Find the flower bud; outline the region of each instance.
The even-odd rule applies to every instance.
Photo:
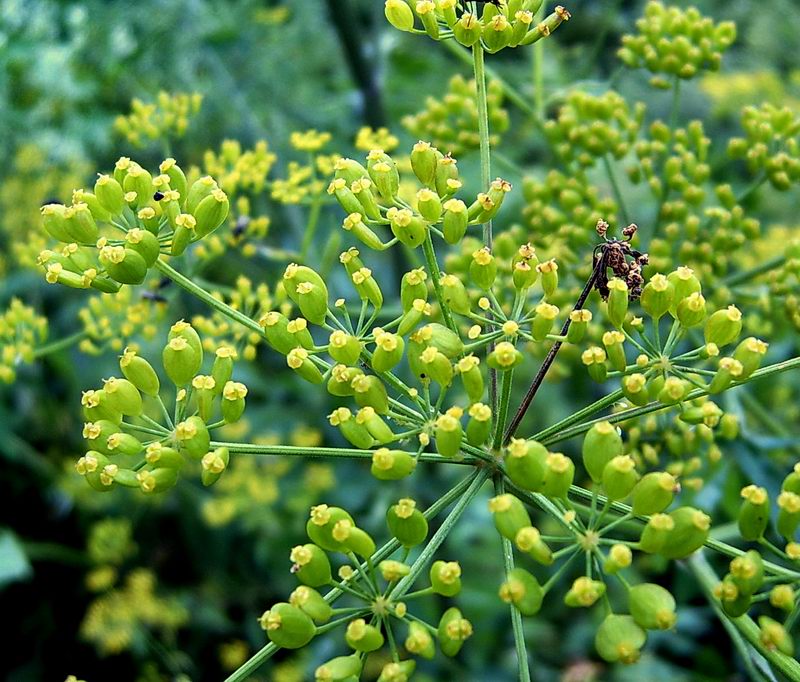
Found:
[[[595,423],[585,435],[582,448],[583,463],[592,479],[595,483],[599,483],[603,477],[603,472],[606,464],[623,453],[623,444],[617,428],[607,421]]]
[[[524,616],[533,616],[540,610],[544,596],[544,591],[535,576],[524,569],[518,567],[508,571],[506,578],[499,591],[500,598],[505,602],[514,605]]]
[[[719,347],[721,347],[731,343],[737,339],[741,332],[742,326],[742,315],[738,308],[730,304],[726,309],[715,311],[707,320],[704,330],[704,336],[707,344],[712,343]]]
[[[541,491],[543,487],[546,468],[546,461],[549,453],[543,445],[535,441],[527,441],[523,439],[512,439],[508,446],[505,458],[506,472],[512,482],[525,490],[537,492]]]
[[[450,597],[454,596],[460,592],[461,588],[461,569],[459,563],[454,561],[448,562],[439,560],[432,564],[430,571],[430,580],[433,591],[437,594]]]
[[[416,460],[411,454],[401,451],[384,448],[380,448],[374,452],[372,459],[371,472],[374,477],[380,480],[399,480],[411,474],[416,466]]]
[[[629,605],[630,613],[637,625],[645,629],[671,629],[677,620],[675,599],[669,591],[659,585],[651,583],[643,583],[632,587],[628,592]]]
[[[742,538],[749,541],[759,540],[763,535],[769,522],[770,514],[769,498],[766,489],[753,485],[748,485],[741,490],[742,503],[739,509],[738,526]]]
[[[650,515],[664,511],[672,503],[675,494],[680,488],[675,478],[667,472],[652,472],[645,475],[636,485],[633,490],[632,505],[632,512],[637,515]]]
[[[315,670],[315,682],[348,682],[354,679],[359,679],[362,668],[362,661],[359,655],[354,654],[347,656],[341,656],[335,657],[318,666]]]
[[[570,487],[573,481],[575,468],[571,459],[562,453],[549,453],[545,459],[545,471],[542,488],[542,493],[547,496],[553,498],[566,498]]]
[[[595,646],[600,657],[610,663],[619,662],[627,664],[635,663],[639,658],[641,649],[645,644],[647,636],[645,631],[637,624],[632,616],[612,614],[606,616],[597,631],[595,638]]]
[[[426,539],[428,532],[428,523],[423,514],[416,507],[416,502],[408,497],[398,501],[398,503],[389,507],[386,518],[390,533],[405,547],[411,547],[421,544]]]
[[[366,623],[365,619],[359,618],[349,623],[345,634],[345,638],[348,645],[355,650],[361,652],[368,652],[375,651],[383,646],[384,640],[382,633],[377,627]]]
[[[523,356],[515,347],[512,343],[504,341],[497,344],[487,358],[487,363],[490,368],[504,371],[512,369],[518,365],[523,361]]]
[[[262,615],[260,619],[261,628],[266,631],[270,641],[282,648],[295,649],[303,647],[313,639],[316,629],[312,619],[298,607],[283,602],[276,604]]]
[[[604,466],[602,477],[602,484],[608,498],[614,501],[625,499],[629,495],[636,485],[639,480],[639,475],[635,469],[635,463],[632,457],[628,455],[621,455],[613,458]]]
[[[292,570],[300,582],[311,587],[323,586],[331,581],[331,566],[327,555],[321,548],[314,544],[306,544],[292,548],[290,555],[290,559],[293,565]]]

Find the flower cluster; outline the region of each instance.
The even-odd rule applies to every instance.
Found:
[[[732,44],[736,37],[736,25],[732,22],[716,23],[704,16],[694,6],[683,9],[674,6],[668,7],[658,0],[647,3],[644,16],[636,22],[637,34],[623,36],[622,47],[618,53],[619,58],[630,68],[645,68],[653,74],[651,82],[654,86],[668,88],[673,85],[667,78],[691,79],[701,71],[719,69],[723,54]]]
[[[18,299],[14,298],[7,309],[0,316],[0,382],[11,383],[16,379],[16,367],[22,363],[33,363],[35,350],[47,339],[48,331],[48,322],[47,318],[36,313],[34,309],[25,305]]]
[[[421,139],[431,140],[433,145],[457,156],[479,148],[478,112],[476,102],[476,85],[474,80],[467,80],[460,75],[455,75],[449,81],[448,90],[441,99],[430,97],[426,100],[426,108],[413,115],[406,116],[402,122],[405,128],[413,135]],[[503,88],[497,81],[490,80],[487,85],[487,110],[491,133],[490,142],[494,147],[500,143],[501,135],[509,128],[509,115],[503,107]]]
[[[84,335],[79,344],[79,350],[90,355],[98,355],[108,349],[119,353],[135,339],[153,340],[157,333],[159,320],[163,318],[164,304],[138,296],[129,286],[113,294],[92,296],[78,312]]]
[[[199,374],[203,365],[204,349],[199,335],[189,323],[181,321],[172,326],[162,356],[164,373],[175,387],[174,410],[171,416],[161,396],[161,380],[152,365],[131,348],[125,349],[119,364],[123,378],[109,377],[101,389],[84,391],[81,401],[86,422],[82,433],[89,449],[77,462],[76,469],[95,490],[108,491],[117,485],[141,490],[146,493],[162,492],[174,486],[181,472],[192,462],[200,462],[202,484],[211,485],[221,477],[229,462],[229,448],[212,443],[210,432],[224,425],[237,422],[243,415],[247,390],[244,384],[231,380],[236,351],[227,345],[216,349],[210,375]]]
[[[179,138],[184,135],[192,118],[199,112],[203,99],[201,93],[171,93],[160,91],[154,102],[144,102],[136,97],[131,103],[131,112],[126,116],[119,116],[113,124],[116,132],[127,139],[130,144],[136,147],[143,147],[153,142],[173,138]]]

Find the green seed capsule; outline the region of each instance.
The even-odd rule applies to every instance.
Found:
[[[413,172],[422,184],[430,188],[434,188],[436,167],[438,160],[442,155],[439,151],[428,142],[420,141],[412,148],[410,159]]]
[[[766,489],[753,485],[748,485],[742,489],[741,494],[743,501],[739,509],[738,522],[739,531],[743,539],[750,541],[756,541],[762,537],[768,525],[770,514],[769,498]]]
[[[383,646],[384,640],[382,633],[377,627],[366,623],[364,619],[359,618],[351,622],[346,629],[345,638],[348,645],[355,650],[361,652],[368,652],[375,651]]]
[[[641,648],[645,645],[647,636],[645,630],[640,627],[631,615],[608,614],[599,627],[595,637],[595,646],[600,657],[609,663],[620,662],[626,664],[632,664],[639,660]]]
[[[173,448],[164,445],[159,442],[155,442],[147,446],[146,450],[145,459],[149,465],[155,468],[173,468],[177,470],[181,469],[184,465],[186,461],[180,453]]]
[[[654,274],[642,290],[641,300],[641,304],[644,310],[653,318],[657,320],[667,313],[675,300],[675,294],[674,287],[664,275],[660,274]]]
[[[169,179],[169,187],[178,192],[180,197],[182,198],[187,196],[187,189],[188,185],[186,177],[182,169],[177,164],[174,158],[167,158],[158,166],[161,173],[166,175]]]
[[[350,682],[359,679],[362,668],[362,661],[360,656],[356,654],[346,656],[340,656],[333,658],[317,667],[315,670],[315,682]]]
[[[424,188],[418,191],[416,196],[417,202],[417,209],[424,219],[432,223],[436,223],[441,219],[443,208],[442,203],[438,195],[432,189]]]
[[[743,594],[752,595],[762,587],[764,580],[764,571],[763,560],[760,554],[755,550],[751,550],[742,555],[733,559],[730,564],[730,574],[739,591]]]
[[[122,187],[112,176],[106,175],[99,175],[94,187],[94,193],[101,206],[112,215],[116,216],[121,214],[125,205],[124,200],[124,192]]]
[[[607,358],[613,369],[617,371],[624,371],[627,365],[627,362],[624,347],[625,337],[623,333],[618,331],[610,331],[603,334],[602,340],[605,347]]]
[[[453,27],[453,33],[456,40],[461,44],[467,47],[471,47],[477,43],[481,38],[481,24],[477,17],[473,14],[465,12]]]
[[[784,489],[778,496],[777,503],[779,509],[776,522],[776,526],[778,533],[788,540],[792,540],[795,532],[800,522],[800,495]]]
[[[178,476],[178,469],[171,468],[157,468],[150,471],[139,471],[136,475],[141,491],[147,494],[164,492],[170,489],[176,485]]]
[[[66,231],[72,238],[72,240],[80,243],[93,243],[97,240],[99,232],[94,218],[87,204],[80,202],[66,209],[64,213]]]
[[[599,483],[602,479],[605,466],[613,459],[623,453],[622,439],[616,427],[609,422],[605,421],[593,425],[584,438],[582,449],[583,462],[594,483]]]
[[[361,407],[371,407],[379,414],[386,414],[389,410],[388,396],[386,388],[382,381],[377,376],[371,375],[359,375],[352,380],[351,385],[354,390],[354,396],[357,404]]]
[[[463,434],[462,426],[458,416],[455,415],[458,413],[451,410],[447,413],[442,415],[436,420],[434,434],[437,452],[444,457],[456,457],[460,453]]]
[[[569,591],[565,594],[564,601],[565,605],[574,608],[589,607],[595,604],[606,592],[606,587],[604,582],[597,580],[593,580],[585,576],[581,576],[574,581],[572,586]]]
[[[121,246],[105,246],[100,249],[99,262],[105,269],[109,277],[121,284],[137,285],[143,282],[147,274],[148,266],[143,257],[135,250]]]
[[[409,624],[408,634],[404,643],[405,648],[412,654],[428,659],[432,659],[435,654],[435,648],[432,636],[423,624],[412,620]]]
[[[437,637],[441,651],[447,656],[452,657],[458,653],[463,645],[464,641],[472,635],[473,631],[472,623],[465,619],[459,609],[455,607],[451,607],[445,611],[440,620],[437,630]]]
[[[218,480],[226,469],[229,463],[229,452],[227,448],[221,447],[209,452],[201,458],[201,464],[202,468],[201,475],[201,480],[204,486],[210,486]]]
[[[459,174],[456,160],[448,154],[437,159],[437,164],[434,181],[436,192],[443,198],[450,196],[463,185],[459,179]]]
[[[664,511],[672,503],[676,491],[680,489],[677,482],[673,476],[666,472],[652,472],[645,475],[636,485],[633,490],[632,507],[634,515],[650,515]]]
[[[513,483],[528,491],[539,492],[543,489],[547,458],[549,453],[543,445],[535,441],[527,441],[523,439],[512,439],[508,447],[505,459],[506,473]]]
[[[754,337],[749,337],[738,344],[733,354],[733,358],[742,364],[742,374],[736,379],[740,381],[747,379],[760,367],[763,356],[767,353],[768,344]]]
[[[219,188],[215,180],[209,176],[203,176],[194,182],[188,190],[186,196],[185,209],[187,213],[194,214],[201,201],[210,195]],[[125,188],[125,183],[122,184]]]
[[[121,432],[117,432],[108,436],[106,443],[106,448],[109,453],[114,454],[120,454],[130,456],[135,456],[141,453],[144,448],[143,444],[133,435]]]
[[[661,550],[665,543],[669,535],[675,527],[675,523],[671,516],[661,513],[656,513],[651,516],[641,533],[639,544],[640,549],[648,553],[655,553]]]
[[[386,17],[390,24],[399,30],[404,31],[411,31],[414,27],[414,15],[408,4],[403,0],[386,0],[384,11]]]
[[[606,364],[606,354],[604,350],[594,345],[582,353],[581,357],[581,361],[587,368],[589,374],[592,379],[597,382],[602,382],[606,379],[608,371]]]
[[[241,418],[245,408],[245,400],[248,390],[244,383],[238,382],[228,381],[223,388],[222,395],[221,409],[223,418],[226,423],[235,423]]]
[[[331,582],[331,566],[327,555],[321,548],[314,544],[306,544],[292,548],[290,555],[290,559],[293,565],[292,570],[300,582],[311,587],[317,587]]]
[[[395,440],[395,436],[388,424],[378,415],[373,408],[367,406],[358,411],[355,418],[357,424],[362,424],[366,426],[367,430],[377,443],[382,444],[390,443]]]
[[[776,649],[786,656],[794,656],[794,645],[792,637],[787,631],[783,625],[772,619],[766,616],[760,616],[758,620],[760,631],[760,641],[767,649],[772,650]]]
[[[645,629],[672,629],[677,619],[675,611],[676,603],[671,593],[660,585],[649,583],[644,583],[632,587],[628,592],[629,605],[630,613],[637,625]]]
[[[390,222],[390,228],[394,236],[403,244],[411,248],[416,248],[426,239],[428,227],[421,217],[415,215],[408,209],[398,209],[392,206],[387,213],[387,217]]]
[[[228,215],[230,207],[227,195],[220,189],[215,189],[207,196],[202,199],[191,213],[194,215],[196,222],[196,233],[199,237],[203,237],[214,231],[224,222]]]
[[[396,196],[399,189],[399,176],[397,166],[393,159],[387,154],[380,150],[373,150],[368,154],[367,161],[367,168],[370,178],[387,204],[392,204]]]
[[[328,305],[328,293],[327,288],[319,286],[311,282],[301,282],[296,286],[297,301],[303,316],[313,323],[319,325],[323,324],[327,315]]]
[[[83,408],[83,413],[86,419],[90,421],[107,420],[118,425],[122,420],[122,414],[110,406],[105,391],[101,390],[91,390],[83,392],[81,399],[81,404]]]
[[[704,336],[707,344],[713,343],[718,347],[722,347],[736,340],[741,333],[742,325],[742,315],[738,308],[730,304],[726,309],[715,311],[707,320],[704,330]]]
[[[490,368],[505,371],[512,369],[520,364],[524,359],[521,353],[512,343],[503,341],[497,344],[487,358],[487,363]]]
[[[438,560],[433,563],[430,570],[430,580],[433,591],[437,594],[450,597],[454,596],[460,592],[461,588],[461,569],[459,563],[454,561],[448,562]]]
[[[639,480],[639,475],[635,469],[635,463],[632,457],[628,455],[620,455],[610,460],[604,467],[602,477],[602,484],[607,496],[614,501],[624,500],[631,492],[634,488]]]
[[[514,605],[524,616],[532,616],[539,612],[544,596],[544,591],[535,576],[524,569],[517,567],[508,572],[506,578],[499,591],[500,598],[505,602]]]
[[[744,615],[749,609],[752,603],[752,597],[739,591],[733,580],[731,575],[727,574],[719,585],[715,589],[715,593],[719,596],[721,605],[724,611],[727,615],[735,618]]]
[[[386,448],[380,448],[374,452],[372,459],[371,472],[374,477],[380,480],[399,480],[411,474],[416,466],[416,458],[410,454],[405,452]]]
[[[710,525],[710,517],[701,511],[688,506],[675,509],[669,515],[674,522],[674,527],[668,534],[664,544],[658,553],[669,559],[682,559],[692,554],[704,544],[708,537]]]
[[[542,487],[542,493],[548,497],[555,498],[566,498],[570,487],[573,481],[575,469],[574,464],[570,458],[561,453],[549,453],[545,460],[545,472]]]
[[[567,342],[575,344],[580,343],[583,339],[588,328],[588,324],[592,319],[592,315],[591,311],[584,309],[572,311],[569,316],[570,324],[567,334]]]
[[[706,302],[704,297],[699,293],[691,293],[688,297],[681,300],[677,306],[676,315],[678,320],[684,328],[689,328],[700,325],[706,318]]]
[[[402,309],[406,313],[414,307],[414,302],[418,299],[427,300],[428,292],[425,282],[427,278],[427,274],[424,269],[420,268],[406,273],[402,276],[400,289]]]
[[[293,348],[286,356],[287,365],[305,380],[314,384],[318,384],[323,382],[323,376],[318,367],[311,361],[309,352],[303,348]]]
[[[513,495],[507,493],[489,499],[489,510],[492,514],[496,530],[504,537],[513,541],[516,537],[518,532],[523,528],[531,526],[531,520],[526,508],[520,500]]]
[[[297,341],[294,336],[288,329],[289,321],[287,317],[281,313],[276,311],[271,311],[262,317],[260,322],[264,329],[264,332],[267,343],[276,351],[284,355],[288,354],[291,350],[297,346]]]
[[[475,447],[479,447],[487,441],[491,432],[492,418],[491,408],[481,403],[475,403],[467,410],[470,417],[466,430],[466,434],[468,442]]]
[[[374,439],[370,433],[366,425],[354,418],[351,411],[345,407],[341,407],[336,409],[328,416],[329,422],[332,426],[338,427],[344,438],[357,448],[362,449],[370,449],[374,444]]]
[[[266,631],[270,641],[282,648],[289,649],[300,649],[312,640],[316,632],[316,628],[311,618],[299,608],[288,603],[277,603],[268,611],[263,614],[260,619],[261,628]]]
[[[349,551],[345,543],[335,537],[334,532],[339,523],[343,521],[351,527],[355,527],[352,517],[344,509],[321,504],[311,508],[309,520],[306,525],[306,531],[312,542],[324,550],[347,553]]]
[[[388,663],[384,665],[376,682],[408,682],[411,678],[415,670],[416,662],[412,659],[401,661]]]
[[[129,380],[112,377],[104,381],[104,391],[107,397],[108,404],[112,409],[117,411],[124,415],[134,416],[142,413],[143,407],[141,394],[135,385]]]
[[[454,275],[443,274],[440,280],[440,285],[444,304],[448,306],[453,312],[463,315],[468,315],[470,311],[470,306],[469,297],[463,283],[459,278]]]
[[[177,424],[175,430],[175,436],[179,443],[182,452],[195,459],[200,459],[209,451],[210,443],[210,437],[207,426],[199,416],[192,416]]]
[[[543,565],[551,565],[554,561],[553,553],[550,548],[541,538],[539,530],[532,526],[528,526],[519,529],[514,539],[515,546],[521,551],[526,553],[539,563]]]
[[[673,285],[674,293],[673,302],[670,309],[671,313],[675,318],[679,304],[693,294],[700,294],[701,290],[701,284],[691,268],[681,266],[667,276],[668,281]]]
[[[69,243],[74,241],[67,228],[66,215],[67,207],[62,204],[47,204],[41,208],[42,222],[44,228],[49,235],[60,242]]]
[[[729,388],[735,380],[739,380],[742,375],[744,370],[742,365],[739,361],[729,357],[720,358],[717,371],[708,386],[708,390],[712,395],[720,393]]]
[[[148,267],[152,267],[158,258],[161,246],[156,236],[151,232],[137,228],[132,228],[126,235],[125,239],[128,247],[139,254],[144,260]]]
[[[216,383],[212,376],[198,375],[192,379],[192,386],[194,390],[193,395],[197,405],[199,416],[205,421],[211,421],[214,405],[213,401],[216,396],[215,388]]]
[[[626,398],[633,404],[639,406],[646,405],[649,401],[649,394],[647,388],[647,380],[645,375],[640,373],[634,373],[621,378],[621,384],[622,390]]]
[[[412,499],[404,498],[388,508],[386,518],[388,527],[391,534],[396,539],[405,547],[412,547],[420,544],[425,541],[428,533],[428,523],[423,514],[416,507],[416,502]]]
[[[334,366],[327,384],[327,389],[330,394],[341,397],[353,396],[354,392],[351,384],[355,377],[363,375],[363,373],[360,369],[339,364]]]

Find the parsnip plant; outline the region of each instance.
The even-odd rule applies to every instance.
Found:
[[[750,262],[749,243],[759,238],[760,226],[742,204],[765,184],[782,191],[798,184],[798,117],[769,107],[745,111],[744,136],[730,141],[731,156],[745,159],[754,181],[740,192],[713,180],[701,121],[679,121],[681,83],[719,65],[736,28],[654,1],[619,53],[626,66],[649,70],[654,87],[673,90],[670,121],[647,120],[644,103],[630,105],[614,91],[596,95],[571,90],[552,117],[545,117],[539,91],[533,106],[507,82],[487,77],[487,56],[505,49],[534,50],[571,16],[561,5],[544,14],[541,1],[386,0],[385,16],[396,29],[420,36],[420,50],[445,45],[473,64],[474,84],[453,80],[451,95],[405,122],[417,134],[431,133],[403,155],[377,147],[358,159],[320,153],[329,138],[313,130],[292,140],[309,162],[290,165],[289,178],[268,179],[274,159],[265,144],[245,154],[234,142],[205,160],[217,177],[183,169],[173,157],[150,169],[124,156],[89,189],[74,192],[71,205],[49,204],[42,209],[44,230],[60,244],[39,255],[47,281],[118,297],[153,274],[168,279],[212,308],[212,318],[175,322],[157,359],[120,347],[119,375],[82,394],[86,450],[75,467],[98,492],[126,486],[149,494],[165,492],[198,470],[205,486],[223,477],[231,458],[259,455],[363,460],[393,494],[384,529],[369,528],[345,509],[319,500],[286,563],[299,585],[283,602],[266,606],[260,622],[270,642],[228,679],[244,680],[280,649],[298,649],[323,636],[336,637],[338,653],[315,669],[317,681],[358,680],[369,659],[382,662],[376,677],[384,682],[410,680],[420,659],[456,655],[480,623],[458,604],[462,573],[456,549],[441,546],[469,507],[491,486],[489,505],[505,573],[493,577],[499,599],[508,604],[520,680],[530,680],[537,655],[523,624],[554,600],[595,611],[596,655],[610,663],[636,664],[650,631],[675,629],[682,608],[670,591],[633,569],[639,557],[651,555],[688,565],[755,678],[764,660],[789,679],[800,679],[793,643],[800,581],[800,470],[789,471],[779,492],[750,481],[743,489],[736,532],[718,540],[696,494],[715,471],[739,425],[715,396],[800,366],[800,359],[772,354],[762,332],[795,323],[799,246],[765,263]],[[266,445],[218,440],[213,432],[242,418],[248,390],[236,375],[236,361],[256,362],[262,344],[285,357],[286,369],[333,398],[328,420],[350,447]],[[255,241],[269,226],[251,224],[245,190],[309,208],[307,238],[279,281],[222,295],[188,273],[199,259],[220,256],[248,231]],[[504,100],[523,110],[552,152],[554,166],[547,178],[525,178],[523,212],[509,208],[512,183],[494,175],[494,148],[507,124]],[[586,371],[602,396],[536,431],[526,417],[538,405],[540,387],[555,369],[575,382]],[[338,209],[346,245],[338,258],[347,286],[321,274],[312,246],[321,210]],[[432,466],[461,471],[459,482],[427,509],[416,503],[400,480],[425,476]],[[17,305],[2,319],[16,326],[22,359],[32,360],[43,326]],[[400,250],[412,265],[396,288],[384,283],[375,252]],[[136,115],[117,123],[129,140],[158,136],[152,111],[137,104]],[[460,173],[472,148],[479,151],[480,192],[470,192]],[[449,600],[437,620],[427,620],[415,606],[434,594]],[[767,272],[777,297],[758,310],[752,295]],[[623,173],[648,191],[627,197],[619,182]],[[397,140],[384,130],[361,136],[359,146],[376,137],[394,148]],[[571,439],[580,439],[580,458],[560,452]],[[610,197],[594,186],[600,172],[608,182]],[[164,128],[186,129],[181,122],[161,117]]]

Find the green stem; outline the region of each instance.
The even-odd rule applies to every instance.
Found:
[[[61,339],[48,343],[33,350],[33,358],[37,359],[42,357],[68,348],[88,337],[87,331],[81,331]]]
[[[729,287],[744,283],[781,266],[785,263],[786,259],[785,255],[781,255],[765,261],[759,265],[747,270],[742,271],[733,274],[722,280],[722,284]]]
[[[433,282],[434,292],[446,324],[452,331],[458,334],[458,330],[449,308],[445,302],[440,282],[441,274],[435,253],[430,233],[429,231],[423,244],[423,250],[428,270]]]
[[[623,390],[617,390],[600,399],[580,410],[539,432],[532,436],[532,440],[541,440],[579,422],[585,418],[610,406],[624,397]]]
[[[534,114],[539,121],[543,121],[545,114],[544,80],[543,75],[544,53],[544,41],[541,40],[534,44],[532,52],[532,73],[534,93]],[[540,22],[544,15],[544,8],[542,5],[537,12],[536,17],[536,23]]]
[[[323,206],[324,194],[319,194],[314,197],[312,202],[301,246],[300,259],[302,262],[306,262],[308,252],[313,243],[314,238]]]
[[[493,440],[493,449],[497,451],[501,447],[509,409],[513,379],[513,369],[502,372],[501,383],[500,400],[498,410],[495,415],[495,432]]]

